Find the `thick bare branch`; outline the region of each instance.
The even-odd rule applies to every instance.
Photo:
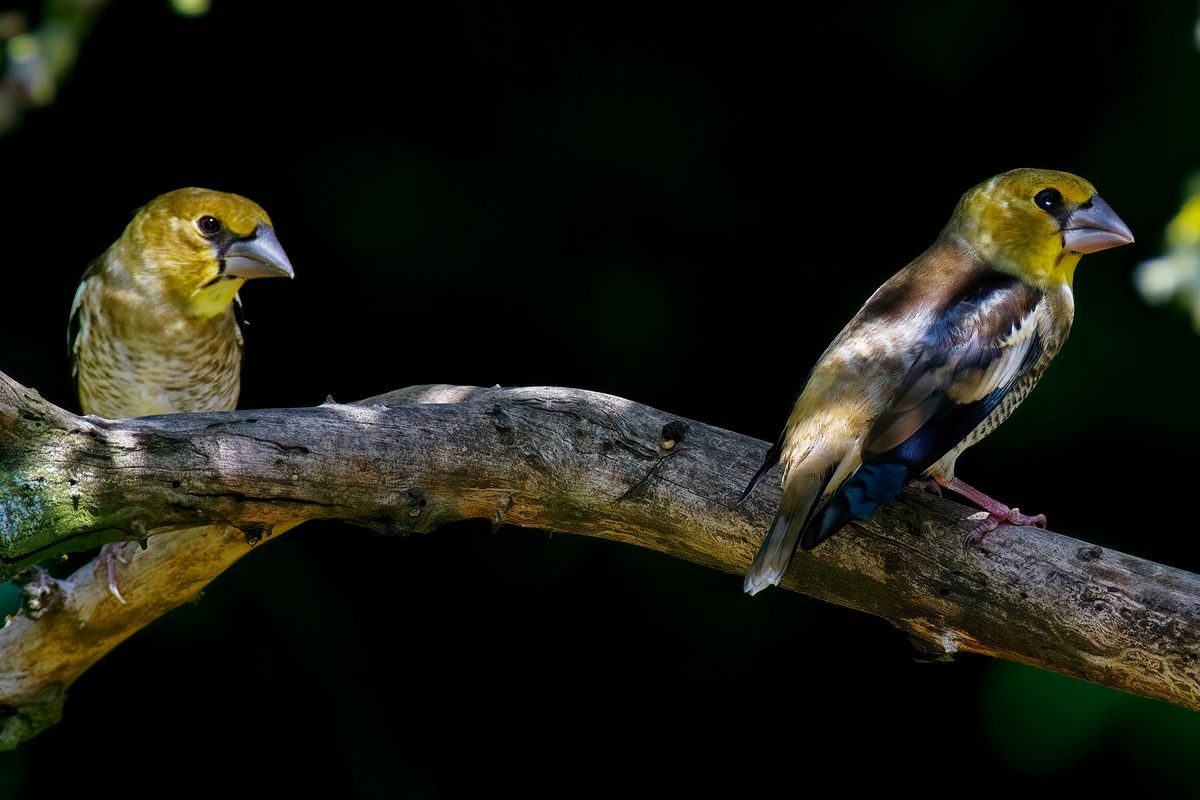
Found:
[[[734,503],[767,446],[758,441],[607,395],[562,388],[417,387],[352,405],[327,404],[317,408],[181,415],[116,422],[74,417],[0,375],[0,537],[0,556],[10,571],[64,547],[205,524],[236,525],[254,538],[304,519],[336,518],[387,533],[426,532],[448,521],[469,518],[608,538],[650,548],[738,574],[752,558],[779,499],[778,477],[769,476],[742,507]],[[1200,577],[1039,529],[1002,528],[967,553],[960,544],[972,510],[913,491],[868,524],[857,524],[811,553],[798,555],[785,587],[886,618],[935,653],[975,652],[1023,662],[1200,710]],[[11,669],[9,627],[21,638],[62,614],[82,619],[114,603],[92,576],[86,600],[61,586],[63,598],[37,620],[19,618],[0,633],[0,704],[43,714],[70,681],[21,682]],[[237,557],[224,553],[202,568],[197,587]],[[123,586],[144,580],[148,599],[158,567],[132,578],[123,571]],[[130,568],[171,539],[155,536]],[[66,625],[46,638],[85,636]],[[218,550],[244,552],[243,542],[224,540]]]
[[[67,688],[94,663],[134,633],[181,604],[195,599],[204,586],[250,549],[242,533],[225,526],[209,526],[176,531],[154,537],[153,545],[142,550],[134,543],[124,544],[122,557],[128,564],[121,569],[123,595],[127,602],[122,605],[109,593],[107,571],[98,559],[60,581],[39,570],[24,576],[26,607],[0,630],[0,700],[9,713],[0,713],[0,750],[9,749],[59,721]]]

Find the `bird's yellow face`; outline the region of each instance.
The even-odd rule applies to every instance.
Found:
[[[961,237],[993,266],[1043,288],[1072,282],[1074,270],[1082,254],[1093,252],[1133,242],[1133,234],[1086,180],[1066,172],[1037,169],[1016,169],[1001,174],[971,189],[962,197],[946,232]]]
[[[130,277],[144,289],[180,306],[190,317],[209,318],[225,312],[245,280],[260,277],[293,277],[292,268],[273,231],[270,218],[260,206],[244,197],[205,189],[184,188],[159,196],[138,211],[118,245]]]

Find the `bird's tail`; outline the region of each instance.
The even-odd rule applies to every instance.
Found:
[[[854,518],[868,521],[880,506],[893,502],[899,495],[910,476],[909,468],[905,464],[894,463],[864,464],[844,483],[837,489],[805,528],[800,544],[806,550],[812,549],[831,536]]]
[[[761,478],[771,469],[778,464],[785,436],[781,435],[779,439],[766,453],[762,464],[750,481],[736,503],[734,507],[740,506],[749,496]]]
[[[767,536],[745,578],[744,589],[748,594],[753,595],[770,585],[778,585],[790,562],[803,532],[815,506],[830,478],[830,473],[823,474],[794,474],[786,481],[780,510]]]
[[[753,595],[770,585],[779,585],[798,545],[809,550],[830,537],[853,518],[869,520],[876,509],[895,500],[909,477],[909,469],[904,463],[864,464],[832,493],[824,504],[819,502],[832,476],[832,467],[823,474],[794,473],[786,479],[780,511],[746,576],[744,590]]]

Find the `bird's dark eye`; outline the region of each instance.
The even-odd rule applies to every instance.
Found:
[[[204,215],[197,220],[196,224],[201,233],[207,236],[211,236],[220,232],[222,228],[221,222],[216,218],[210,215]]]
[[[1047,188],[1040,191],[1034,196],[1033,201],[1039,208],[1048,211],[1054,211],[1060,207],[1063,201],[1062,195],[1058,190],[1051,188]]]

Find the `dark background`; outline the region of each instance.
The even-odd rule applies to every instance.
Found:
[[[1130,283],[1135,264],[1160,252],[1162,231],[1200,159],[1200,58],[1194,46],[1195,3],[836,3],[800,14],[769,5],[315,4],[216,1],[207,17],[181,19],[163,2],[116,1],[101,17],[57,101],[0,142],[3,299],[0,370],[74,409],[65,345],[67,311],[82,268],[118,236],[133,210],[158,193],[189,184],[242,193],[266,207],[298,273],[295,282],[258,282],[242,291],[250,320],[241,405],[264,408],[347,401],[416,383],[565,385],[609,392],[764,439],[774,438],[810,365],[872,290],[933,240],[963,190],[1016,165],[1066,169],[1088,177],[1138,235],[1137,245],[1085,258],[1077,275],[1073,339],[1018,415],[960,461],[960,476],[1027,510],[1047,512],[1054,529],[1186,569],[1200,570],[1193,522],[1198,339],[1183,314],[1145,307]],[[1150,792],[1197,792],[1200,716],[1023,667],[972,658],[926,665],[887,622],[777,590],[747,599],[738,578],[613,543],[465,521],[424,537],[388,538],[338,524],[312,524],[255,551],[190,605],[138,634],[78,681],[59,726],[0,761],[0,796],[25,796],[36,788],[152,794],[177,788],[462,797],[509,789],[567,795],[728,788],[750,794],[805,791],[817,781],[980,794],[1109,788],[1115,774]]]

